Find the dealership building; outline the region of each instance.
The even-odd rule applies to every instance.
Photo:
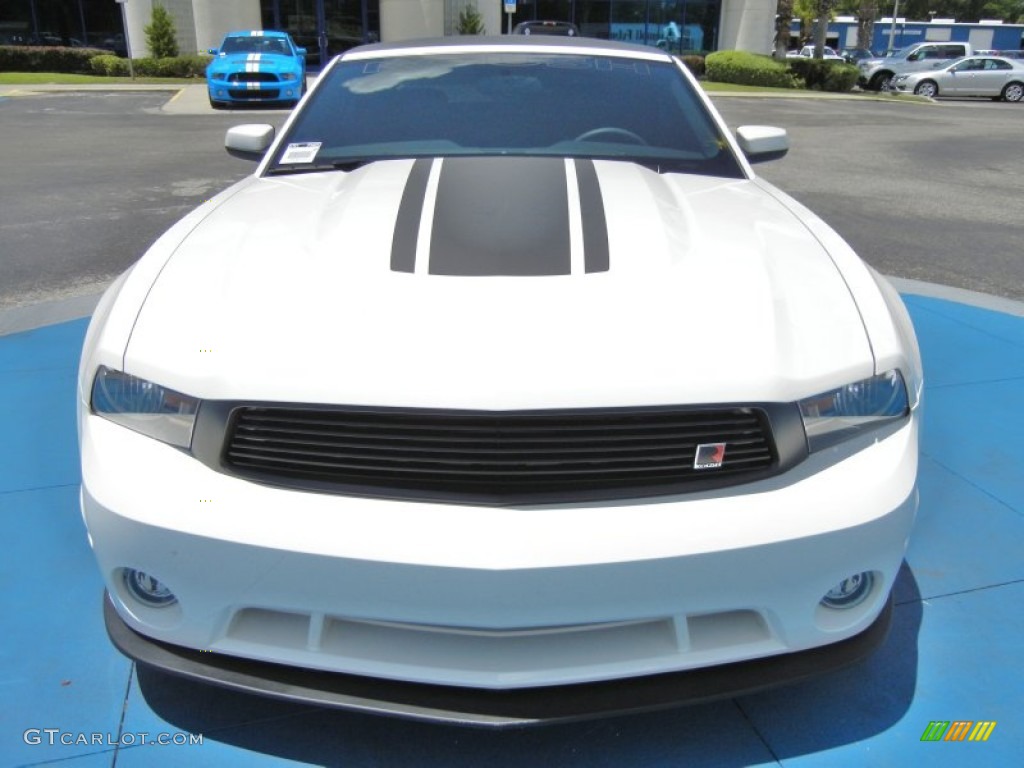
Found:
[[[517,0],[507,5],[501,0],[122,0],[68,0],[59,4],[42,0],[16,0],[0,5],[0,42],[36,41],[52,45],[55,40],[73,44],[116,45],[124,52],[124,28],[133,57],[146,56],[144,28],[149,22],[154,3],[163,5],[174,19],[181,52],[190,53],[217,47],[226,32],[239,29],[280,29],[288,32],[314,55],[330,56],[365,41],[390,41],[458,34],[459,17],[468,5],[475,5],[488,34],[502,33],[523,20],[566,20],[574,22],[585,36],[653,45],[678,53],[738,49],[769,53],[772,47],[776,0]]]

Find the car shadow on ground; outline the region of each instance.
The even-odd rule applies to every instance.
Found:
[[[295,104],[290,101],[285,102],[277,101],[266,101],[257,103],[236,103],[224,104],[216,108],[214,108],[216,112],[228,114],[233,113],[263,112],[289,112],[294,108]]]
[[[922,614],[921,596],[912,571],[905,563],[895,585],[896,608],[889,637],[870,658],[830,675],[744,697],[648,713],[572,723],[496,731],[385,718],[253,696],[186,680],[142,666],[137,669],[138,688],[154,714],[176,727],[229,746],[283,758],[322,765],[507,766],[555,764],[560,766],[700,765],[740,766],[821,752],[874,737],[899,723],[912,703],[917,679],[918,637]]]

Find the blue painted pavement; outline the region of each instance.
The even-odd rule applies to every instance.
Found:
[[[0,615],[4,616],[0,645],[0,766],[60,763],[69,768],[101,766],[253,766],[299,764],[359,766],[746,766],[907,766],[1019,765],[1024,751],[1024,674],[1021,663],[1024,590],[1024,317],[912,294],[906,300],[917,329],[926,366],[926,400],[920,477],[921,509],[899,582],[893,632],[877,654],[851,669],[796,685],[736,699],[651,714],[499,733],[392,720],[259,699],[138,670],[110,646],[101,623],[101,585],[77,506],[79,474],[75,430],[75,373],[86,320],[77,320],[0,338],[0,520],[6,552],[0,563]],[[987,742],[921,742],[926,727],[933,720],[996,721]],[[178,743],[162,746],[145,743],[158,738]]]

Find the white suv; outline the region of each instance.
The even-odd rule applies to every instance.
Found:
[[[941,62],[954,60],[965,56],[972,55],[973,51],[970,43],[960,42],[929,42],[915,44],[899,50],[884,58],[867,59],[857,63],[861,73],[857,83],[870,90],[888,90],[894,75],[929,69]]]

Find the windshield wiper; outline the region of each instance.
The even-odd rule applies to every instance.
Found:
[[[350,172],[375,162],[376,158],[354,158],[325,163],[297,165],[279,165],[267,171],[267,175],[284,175],[330,171],[335,170]]]
[[[338,160],[331,163],[331,167],[336,170],[341,170],[347,172],[353,171],[377,161],[373,158],[357,158],[353,159]]]

